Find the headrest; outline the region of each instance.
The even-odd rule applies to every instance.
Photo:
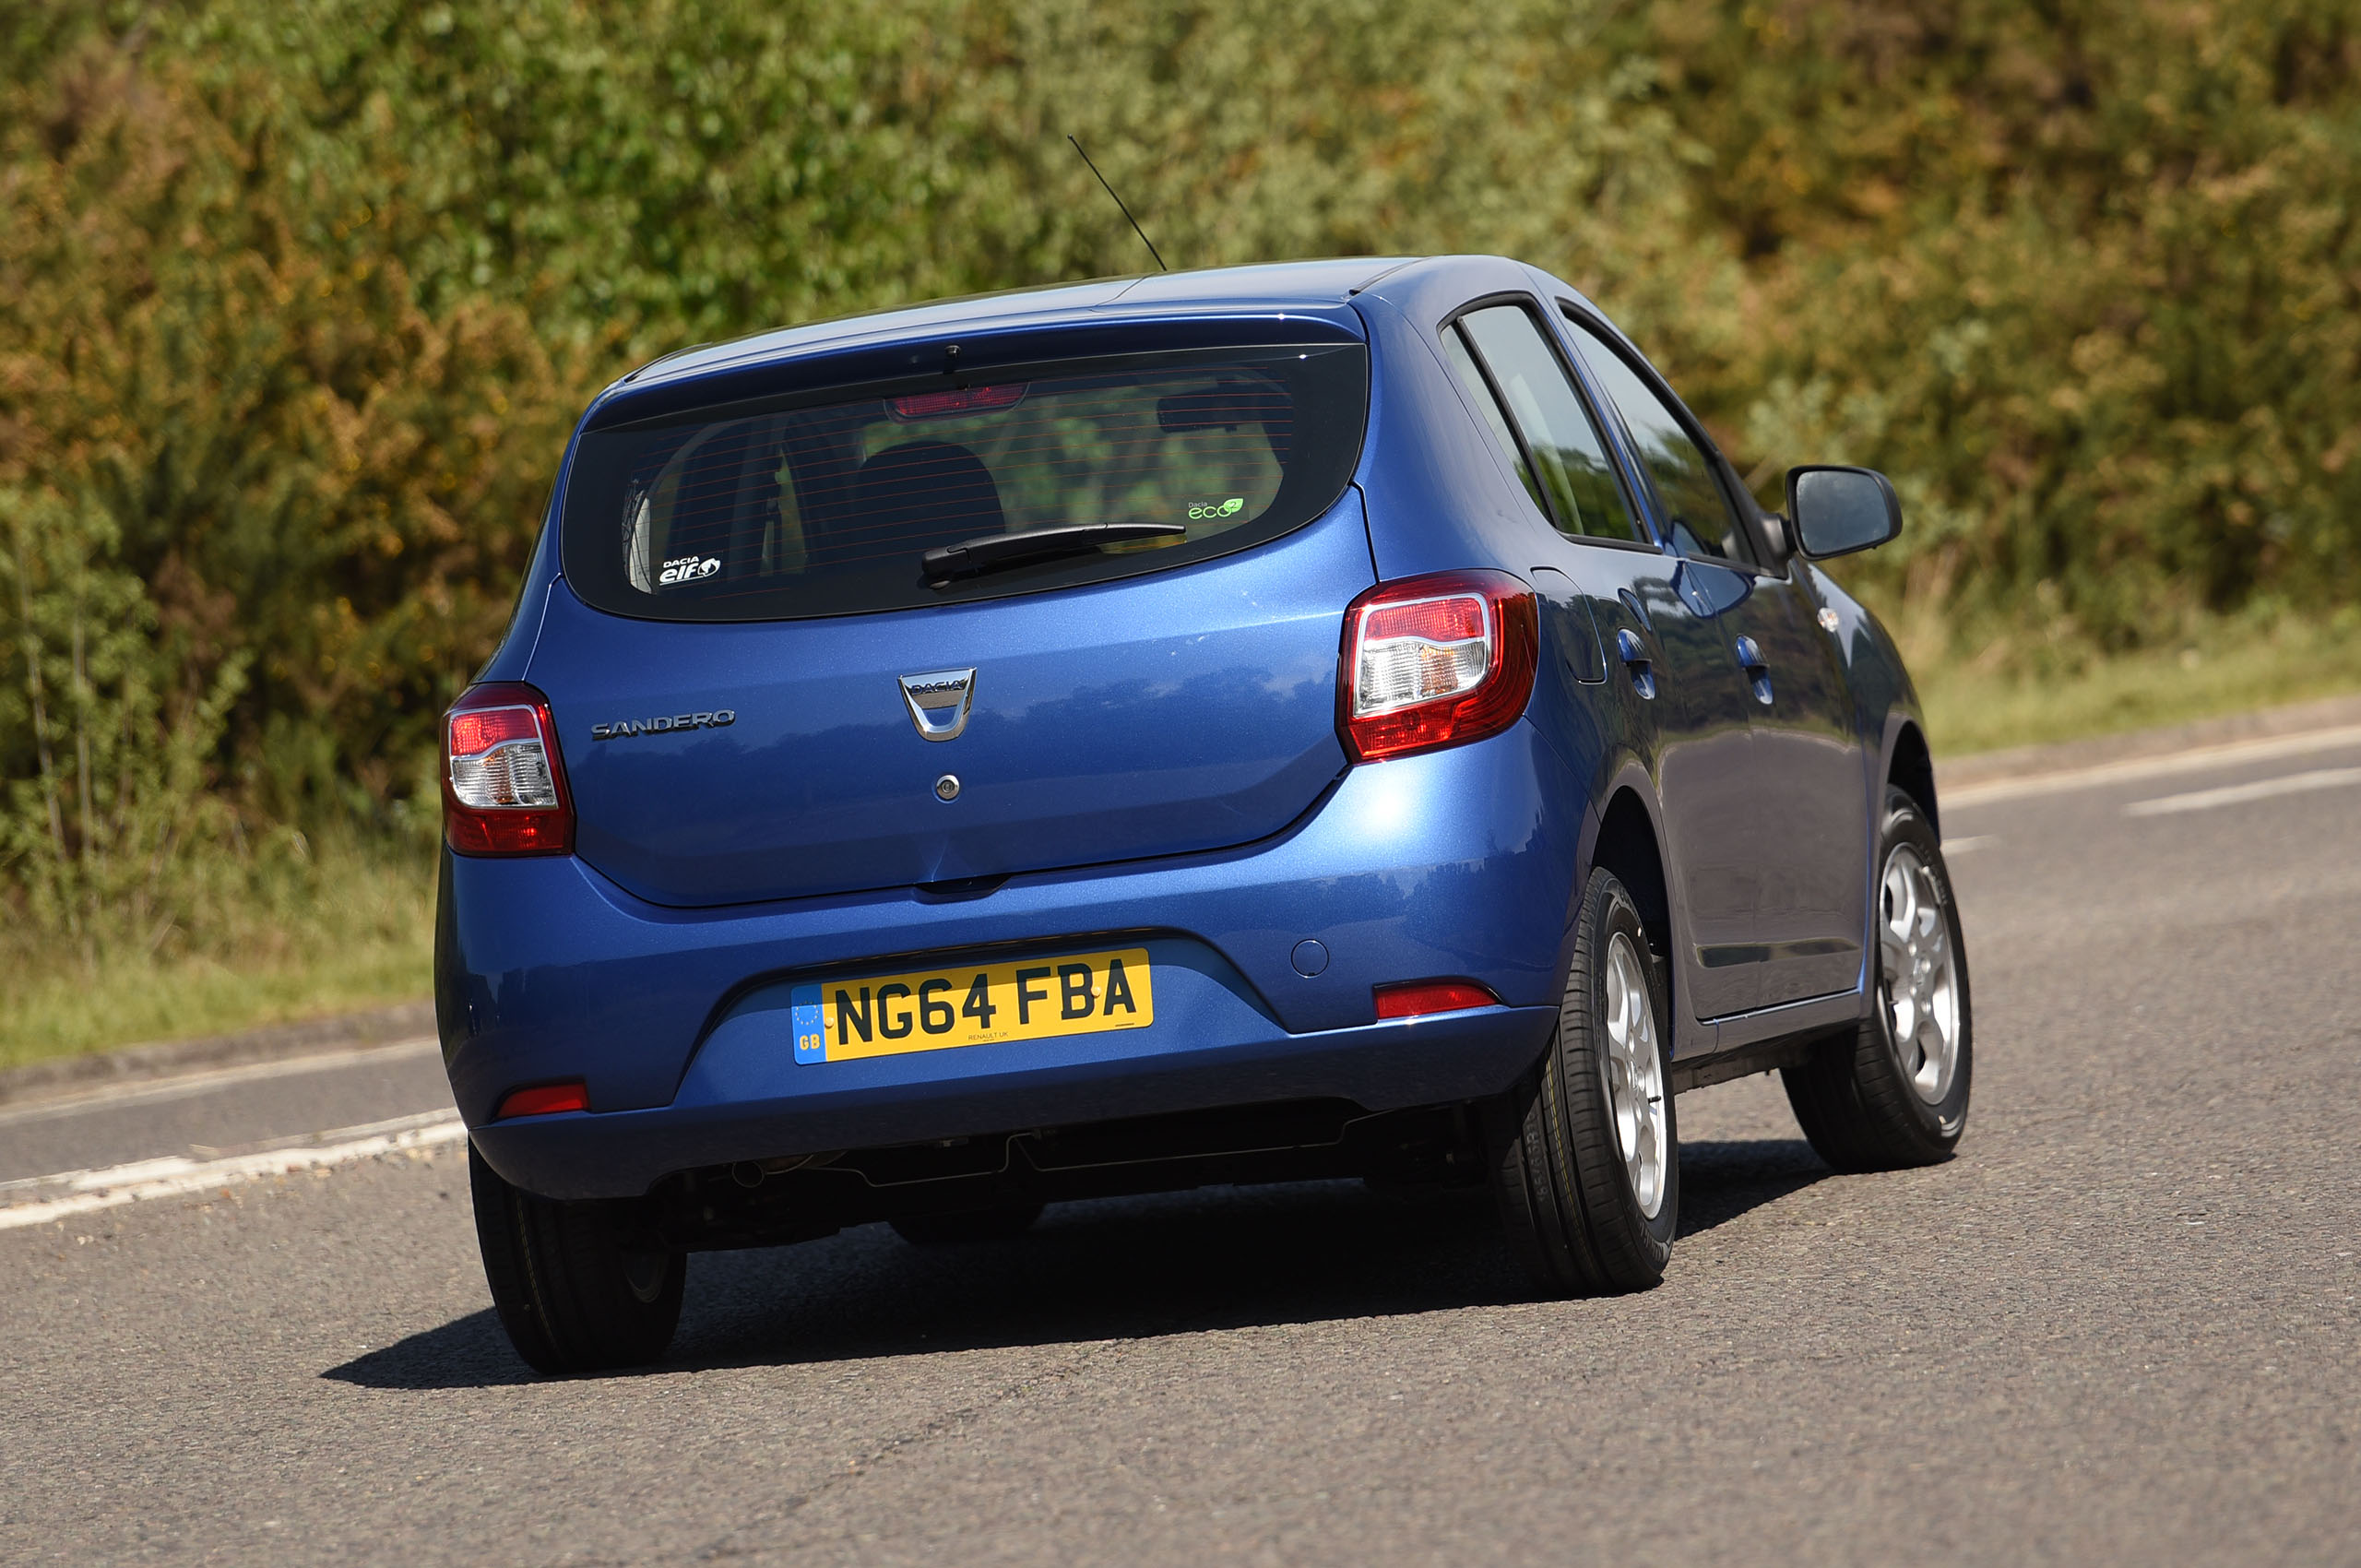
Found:
[[[967,447],[938,439],[908,441],[867,458],[853,479],[850,515],[831,529],[818,556],[829,564],[844,564],[917,555],[927,549],[1005,530],[1005,519],[994,481],[981,460]]]

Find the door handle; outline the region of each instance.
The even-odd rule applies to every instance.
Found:
[[[1736,639],[1735,649],[1738,662],[1749,677],[1753,695],[1758,702],[1767,706],[1774,702],[1774,693],[1767,664],[1755,639],[1747,636],[1740,636]]]
[[[1616,641],[1619,657],[1626,667],[1635,690],[1643,700],[1653,700],[1657,691],[1649,657],[1645,646],[1637,633],[1627,627],[1619,629]]]

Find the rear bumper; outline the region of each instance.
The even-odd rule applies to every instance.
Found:
[[[437,943],[437,1013],[456,1099],[486,1158],[514,1183],[553,1197],[630,1196],[672,1170],[735,1161],[1300,1098],[1336,1097],[1377,1111],[1498,1093],[1540,1052],[1554,1017],[1584,819],[1579,787],[1528,723],[1475,746],[1350,769],[1315,810],[1281,837],[1233,851],[1014,878],[984,897],[943,900],[908,888],[728,909],[674,909],[636,900],[577,859],[478,860],[444,853]],[[905,956],[1074,951],[1120,937],[1147,945],[1157,968],[1157,1022],[1149,1028],[837,1063],[795,1063],[784,997],[796,979],[888,966]],[[1373,1021],[1373,985],[1442,975],[1481,980],[1505,1005],[1404,1023]],[[510,1087],[570,1076],[587,1081],[591,1112],[497,1123],[491,1112]],[[1307,938],[1326,949],[1326,968],[1307,977],[1292,956]]]
[[[836,1149],[894,1145],[1287,1099],[1343,1098],[1373,1111],[1479,1098],[1503,1089],[1539,1055],[1556,1018],[1555,1007],[1497,1008],[1301,1036],[1276,1030],[1197,1048],[1117,1054],[1084,1047],[1063,1060],[933,1076],[908,1072],[908,1064],[948,1065],[921,1055],[798,1068],[789,1055],[734,1053],[726,1072],[707,1072],[703,1058],[674,1104],[645,1110],[527,1118],[479,1126],[471,1135],[487,1159],[510,1182],[544,1195],[564,1198],[636,1196],[666,1175],[686,1169]],[[846,1075],[816,1087],[793,1081],[816,1071]],[[1116,1034],[1050,1044],[1132,1039]],[[903,1072],[858,1074],[890,1063]],[[977,1048],[978,1057],[1014,1048]]]

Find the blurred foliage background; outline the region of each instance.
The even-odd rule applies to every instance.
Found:
[[[1352,253],[1508,252],[1575,280],[1646,346],[1769,495],[1787,461],[1861,461],[1894,477],[1911,519],[1903,542],[1847,571],[1902,628],[1952,744],[2044,738],[2044,708],[2021,694],[2093,668],[2119,673],[2052,727],[2171,715],[2170,683],[2232,703],[2361,682],[2352,599],[2361,514],[2361,24],[2343,0],[1609,0],[1447,6],[1433,0],[1190,0],[1164,6],[969,0],[512,0],[504,6],[0,0],[0,1059],[423,991],[434,719],[500,633],[569,423],[590,392],[636,362],[694,341],[923,297],[1139,269],[1138,244],[1062,139],[1078,135],[1179,266]],[[2194,655],[2225,673],[2183,683]]]

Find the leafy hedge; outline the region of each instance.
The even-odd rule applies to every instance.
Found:
[[[172,869],[280,825],[425,818],[434,715],[498,634],[567,424],[590,390],[635,361],[684,343],[914,298],[1139,268],[1138,244],[1062,140],[1079,135],[1180,266],[1330,254],[1501,250],[1572,277],[1632,328],[1766,485],[1786,460],[1856,459],[1891,471],[1912,512],[1905,546],[1860,568],[1868,582],[1966,619],[2032,614],[2123,647],[2196,610],[2320,605],[2351,592],[2361,490],[2360,34],[2336,0],[2094,0],[2072,7],[1998,0],[1679,0],[1450,6],[1429,0],[1204,0],[1161,8],[1080,3],[516,0],[501,7],[315,0],[304,6],[29,3],[0,14],[0,886],[38,930],[77,929],[89,941],[191,942]]]

